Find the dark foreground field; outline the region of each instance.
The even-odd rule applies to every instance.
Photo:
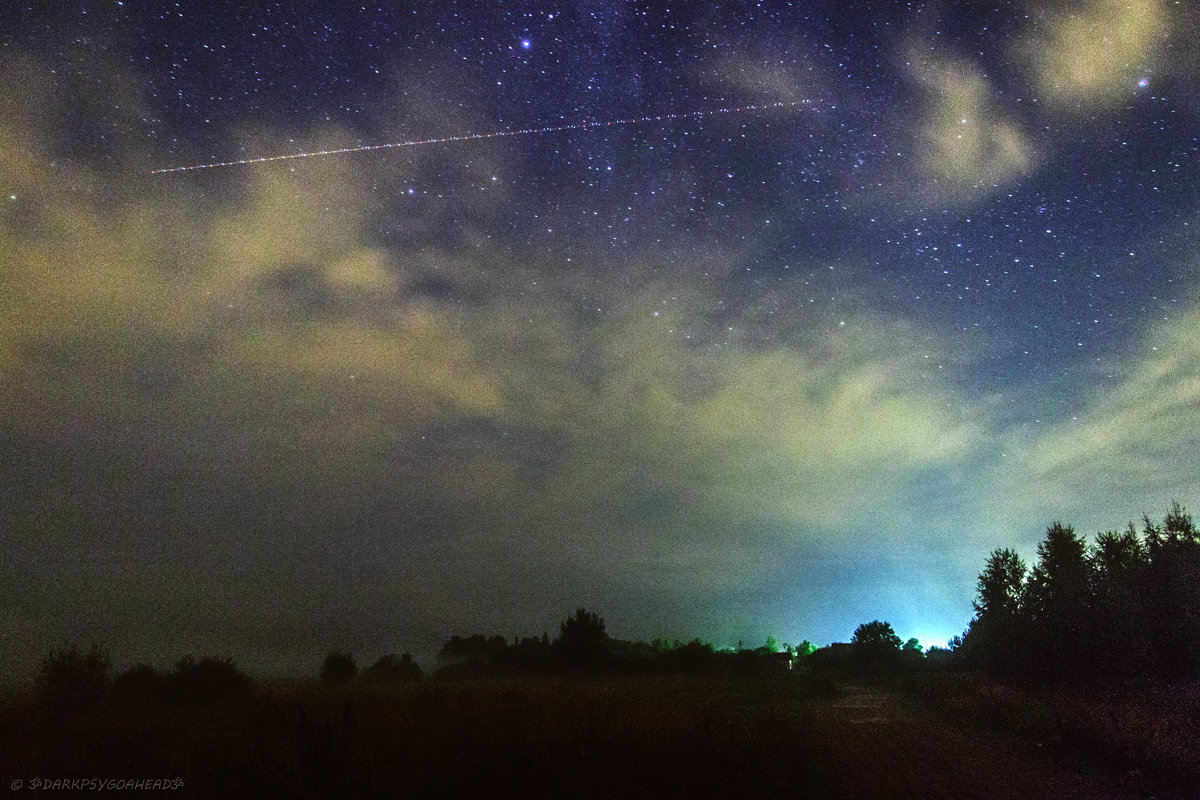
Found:
[[[406,686],[339,689],[280,684],[227,704],[130,703],[112,700],[84,712],[56,716],[32,702],[10,699],[0,711],[0,773],[12,796],[46,794],[36,781],[63,779],[88,780],[179,779],[183,787],[150,792],[173,797],[639,797],[986,798],[1195,798],[1195,721],[1123,711],[1067,710],[1076,700],[1057,705],[964,676],[930,676],[898,682],[838,682],[783,675],[757,679],[656,677],[430,680]],[[1112,715],[1110,741],[1092,741],[1096,723]]]

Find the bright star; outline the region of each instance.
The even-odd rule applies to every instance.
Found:
[[[521,47],[527,50],[531,48],[531,40],[527,39],[523,39],[521,42]]]

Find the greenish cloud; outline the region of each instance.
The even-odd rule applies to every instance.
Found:
[[[1166,4],[1158,1],[1092,0],[1069,7],[1049,7],[1031,29],[1031,33],[1014,48],[1014,57],[1029,63],[1035,88],[1042,98],[1063,109],[1112,108],[1127,102],[1137,81],[1163,66],[1164,53],[1173,25]]]
[[[924,101],[916,118],[914,135],[917,151],[917,170],[928,195],[947,201],[971,202],[987,196],[1033,171],[1039,159],[1035,147],[1019,120],[997,101],[998,93],[983,70],[963,57],[942,54],[928,42],[913,42],[905,52],[905,64],[910,78],[921,88]]]

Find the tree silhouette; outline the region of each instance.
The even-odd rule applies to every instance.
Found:
[[[1094,576],[1098,586],[1110,587],[1116,584],[1123,584],[1131,590],[1136,581],[1139,570],[1144,567],[1146,560],[1146,549],[1142,544],[1132,523],[1124,532],[1108,531],[1097,534],[1095,547],[1092,554],[1092,561]]]
[[[851,641],[855,658],[864,664],[882,664],[893,660],[900,654],[901,640],[888,622],[875,620],[858,626],[853,635]]]
[[[1072,528],[1056,521],[1047,530],[1046,536],[1037,549],[1038,561],[1031,573],[1026,592],[1026,607],[1031,626],[1031,645],[1037,657],[1035,663],[1041,671],[1062,677],[1080,666],[1081,659],[1091,646],[1089,602],[1090,578],[1086,543]]]
[[[203,657],[198,660],[188,654],[178,662],[175,671],[168,677],[168,689],[175,699],[190,703],[218,703],[238,699],[249,693],[252,688],[250,678],[238,669],[232,658]]]
[[[320,681],[327,685],[343,685],[352,681],[358,673],[358,667],[351,653],[335,652],[330,652],[323,661],[320,672]]]
[[[539,637],[527,637],[515,640],[502,655],[501,664],[505,669],[520,672],[535,672],[543,670],[550,664],[552,656],[552,647],[546,634]]]
[[[127,701],[143,703],[159,703],[167,696],[167,676],[149,664],[140,663],[132,666],[116,676],[112,683],[111,692],[114,697]]]
[[[1161,527],[1152,525],[1146,518],[1145,537],[1148,562],[1142,581],[1144,623],[1149,637],[1149,644],[1159,671],[1173,677],[1187,677],[1200,674],[1200,533],[1188,512],[1177,501],[1168,512]]]
[[[978,598],[974,605],[979,617],[1000,616],[1016,616],[1019,610],[1023,594],[1023,586],[1027,571],[1025,563],[1015,551],[1005,548],[995,550],[988,559],[984,571],[978,579]]]
[[[84,653],[77,644],[70,644],[50,652],[42,659],[39,668],[38,687],[43,700],[54,709],[70,711],[79,710],[93,705],[101,699],[108,685],[111,671],[111,660],[107,651],[94,644]]]
[[[697,637],[691,641],[660,652],[660,656],[668,668],[686,672],[702,672],[714,670],[718,663],[718,656],[712,644],[704,642]]]
[[[952,642],[955,661],[1003,672],[1022,672],[1060,679],[1087,676],[1127,678],[1149,674],[1171,680],[1200,676],[1200,531],[1185,508],[1174,502],[1160,526],[1145,516],[1141,538],[1131,522],[1127,530],[1098,533],[1092,547],[1069,526],[1054,522],[1037,548],[1038,560],[1031,573],[1014,551],[994,550],[979,578],[976,614],[964,635]]]
[[[1024,562],[1013,549],[996,549],[989,557],[977,583],[977,599],[974,603],[976,614],[967,631],[954,650],[961,650],[964,662],[977,664],[999,672],[1010,672],[1016,667],[1017,658],[1016,641],[1023,633],[1022,605],[1027,568]]]
[[[454,662],[465,662],[475,666],[488,666],[501,659],[508,645],[504,637],[496,635],[489,637],[479,634],[467,637],[453,636],[444,643],[438,655],[439,660]]]
[[[581,607],[560,624],[560,636],[555,643],[562,658],[567,664],[578,667],[595,666],[603,662],[607,654],[608,638],[604,621],[599,615],[588,611]]]
[[[1093,649],[1096,665],[1102,674],[1111,677],[1129,677],[1144,670],[1149,653],[1141,619],[1144,614],[1144,604],[1139,586],[1148,565],[1147,552],[1131,522],[1128,529],[1119,533],[1111,530],[1098,534],[1091,556],[1091,577]]]
[[[416,681],[422,677],[421,667],[414,661],[409,653],[405,653],[398,657],[394,653],[383,656],[362,672],[362,678],[370,682],[387,683],[400,683]]]
[[[1200,530],[1196,526],[1190,514],[1176,500],[1164,519],[1163,530],[1165,543],[1200,544]]]

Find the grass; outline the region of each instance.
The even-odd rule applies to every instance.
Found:
[[[1105,684],[1035,685],[1017,684],[979,676],[949,673],[906,684],[907,691],[957,724],[983,726],[1049,749],[1063,758],[1106,765],[1110,769],[1141,776],[1168,793],[1184,792],[1189,787],[1200,787],[1200,683],[1109,685]]]
[[[137,703],[110,698],[95,708],[54,716],[27,696],[0,702],[0,775],[7,777],[183,778],[177,797],[462,797],[471,795],[537,797],[1011,797],[1027,800],[1048,795],[1038,787],[1053,786],[1058,797],[1137,797],[1154,788],[1160,799],[1184,796],[1199,783],[1170,786],[1122,778],[1133,789],[1098,793],[1093,788],[1113,784],[1111,766],[1100,762],[1116,749],[1124,754],[1116,776],[1157,765],[1160,777],[1195,755],[1195,696],[1165,712],[1168,695],[1131,697],[1098,704],[1086,693],[1018,689],[967,675],[927,675],[865,687],[790,674],[754,677],[641,676],[432,679],[410,684],[325,687],[313,682],[262,684],[251,694],[224,704]],[[982,727],[1000,733],[990,739],[977,733]],[[1036,746],[1059,736],[1053,748]]]
[[[20,776],[181,777],[196,796],[313,797],[459,797],[478,792],[516,791],[523,796],[590,797],[699,794],[754,788],[769,796],[783,792],[805,762],[786,710],[804,702],[809,690],[798,681],[742,681],[636,677],[597,679],[512,679],[432,680],[410,685],[333,689],[312,685],[266,688],[235,704],[146,707],[113,701],[69,716],[53,716],[28,703],[9,703],[0,713],[0,746],[5,774]]]

